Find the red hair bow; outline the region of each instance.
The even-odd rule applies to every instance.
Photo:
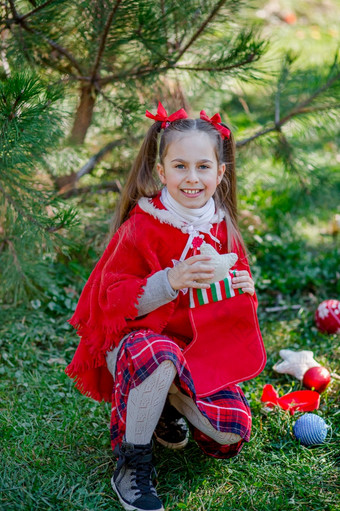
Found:
[[[157,114],[155,115],[154,115],[147,110],[146,111],[146,117],[153,119],[156,121],[162,121],[162,125],[161,126],[162,128],[166,128],[168,123],[176,120],[183,119],[187,118],[188,116],[185,110],[182,108],[174,113],[168,116],[168,115],[165,109],[161,103],[160,101],[158,104]]]
[[[221,125],[221,118],[219,113],[217,113],[211,118],[209,118],[204,110],[203,109],[200,113],[200,118],[210,123],[211,124],[220,132],[222,139],[227,138],[229,139],[231,133],[229,129],[224,126]]]

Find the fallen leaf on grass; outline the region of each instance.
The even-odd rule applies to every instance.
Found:
[[[59,363],[60,364],[66,364],[66,361],[62,358],[51,358],[46,362],[49,364]]]

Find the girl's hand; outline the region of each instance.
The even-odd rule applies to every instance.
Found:
[[[177,290],[190,287],[193,288],[207,289],[211,286],[207,283],[196,281],[199,280],[211,279],[214,274],[214,266],[209,265],[210,257],[203,255],[195,255],[177,264],[168,271],[168,279],[171,286],[174,290]]]
[[[237,276],[232,278],[232,286],[234,289],[239,288],[241,288],[243,292],[246,292],[250,294],[250,295],[254,295],[255,291],[254,282],[250,276],[248,271],[244,270],[243,270],[235,272]]]

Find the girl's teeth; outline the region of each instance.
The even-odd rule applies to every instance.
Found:
[[[199,192],[199,190],[184,190],[185,193],[191,194],[195,194]]]

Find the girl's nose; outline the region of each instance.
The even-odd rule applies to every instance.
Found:
[[[199,179],[195,169],[193,167],[191,170],[190,168],[186,177],[186,181],[189,182],[195,183],[199,181]]]

